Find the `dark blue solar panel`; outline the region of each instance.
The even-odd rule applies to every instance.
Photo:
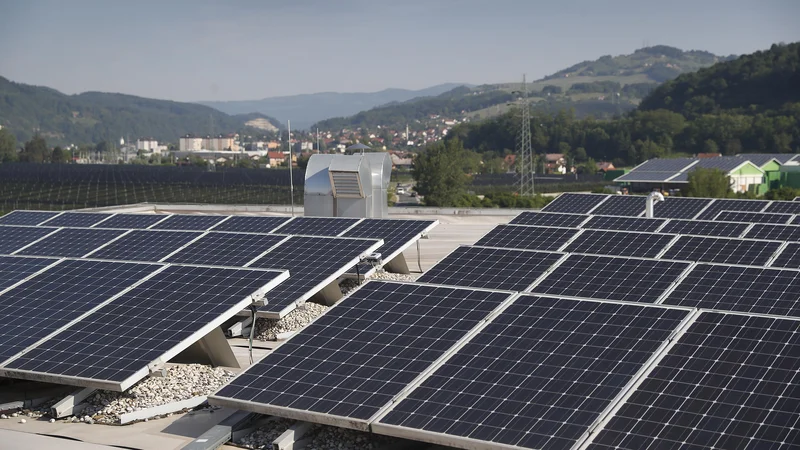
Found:
[[[773,201],[767,208],[764,212],[777,213],[800,214],[800,203],[795,202],[791,201]]]
[[[729,314],[702,313],[597,435],[589,449],[654,449],[658,448],[725,449],[795,449],[800,439],[800,408],[800,373],[797,369],[797,361],[800,354],[800,321]]]
[[[800,243],[789,243],[778,255],[772,263],[771,266],[778,267],[793,268],[800,269]]]
[[[739,158],[727,157],[713,157],[709,158],[700,158],[697,164],[692,167],[690,171],[698,168],[715,169],[719,169],[725,172],[729,172],[742,165],[745,161]]]
[[[150,214],[117,214],[109,219],[95,225],[94,228],[107,228],[130,229],[145,229],[166,218],[164,215]]]
[[[478,241],[475,245],[481,246],[517,249],[542,250],[557,250],[562,246],[579,231],[575,229],[514,225],[498,225]]]
[[[655,233],[642,233],[618,231],[594,230],[583,230],[563,251],[573,253],[586,253],[590,254],[624,256],[647,257],[655,257],[674,239],[674,235]]]
[[[654,216],[658,217],[682,219],[690,219],[696,216],[702,210],[711,203],[712,199],[700,198],[667,197],[663,202],[654,203]]]
[[[187,215],[175,214],[151,227],[151,229],[172,230],[204,231],[210,229],[229,216],[199,215]]]
[[[337,236],[358,222],[361,219],[351,218],[313,217],[296,217],[278,228],[273,232],[283,234],[292,234],[314,236]]]
[[[25,255],[65,257],[81,257],[125,233],[127,231],[123,230],[71,228],[64,228],[20,251],[16,254]]]
[[[655,302],[685,270],[690,264],[686,262],[641,259],[632,259],[625,257],[616,257],[581,255],[571,255],[531,290],[536,293],[552,295],[643,302]]]
[[[534,251],[461,246],[425,273],[417,281],[427,283],[482,288],[520,291],[527,288],[563,255],[562,253],[540,252]]]
[[[435,221],[429,220],[372,219],[365,219],[341,235],[345,237],[383,239],[385,243],[377,250],[381,255],[384,263],[388,262],[396,254],[415,242],[424,231],[434,225]],[[360,267],[360,273],[365,273],[372,267],[362,263]]]
[[[248,297],[276,280],[278,272],[237,269],[207,268],[186,266],[171,266],[86,317],[9,364],[7,368],[45,374],[121,383],[169,351],[175,352],[193,343],[185,340],[211,323],[220,323],[236,314],[249,303]]]
[[[88,255],[87,257],[99,259],[127,261],[141,261],[156,262],[161,260],[190,242],[200,236],[203,232],[177,231],[133,230],[128,234]]]
[[[246,410],[258,410],[260,406],[298,410],[365,421],[391,402],[395,396],[506,299],[508,294],[477,290],[370,281],[264,358],[221,389],[214,397]]]
[[[245,234],[234,233],[210,232],[168,258],[164,262],[192,264],[215,265],[219,266],[240,267],[253,260],[285,239],[287,236],[277,235]]]
[[[8,254],[34,242],[39,239],[57,230],[56,228],[17,226],[0,226],[0,254]]]
[[[616,216],[592,216],[588,222],[581,226],[580,228],[628,231],[652,232],[659,228],[667,220],[663,219],[647,218]]]
[[[654,158],[643,163],[633,169],[632,172],[650,172],[654,171],[679,172],[691,166],[696,160],[695,158],[676,158],[664,159]]]
[[[598,194],[585,194],[563,193],[554,200],[546,205],[542,210],[546,212],[557,212],[566,213],[585,214],[593,210],[601,201],[610,196]]]
[[[713,220],[720,211],[761,211],[770,202],[765,200],[728,199],[716,199],[710,204],[695,218],[703,220]]]
[[[26,225],[33,226],[41,224],[41,223],[54,217],[59,214],[58,212],[36,211],[15,210],[1,217],[0,218],[0,224],[5,225]]]
[[[231,218],[217,225],[212,229],[215,231],[243,232],[257,233],[268,233],[277,227],[288,221],[290,217],[266,216],[232,216]]]
[[[613,195],[607,200],[592,211],[592,215],[638,216],[645,211],[646,196],[622,195]]]
[[[89,227],[109,218],[112,214],[100,213],[88,213],[66,212],[43,223],[41,225],[45,226],[62,227]]]
[[[746,234],[744,237],[749,238],[788,241],[800,241],[800,226],[794,225],[755,224]]]
[[[571,448],[674,331],[689,312],[683,310],[620,304],[523,296],[506,309],[381,419],[380,423],[480,441],[486,449],[491,444],[503,444],[519,448]]]
[[[523,212],[510,221],[509,224],[526,225],[532,225],[556,227],[563,227],[572,228],[577,227],[586,220],[590,216],[586,215],[559,213],[535,212]]]
[[[5,289],[50,265],[57,261],[56,259],[22,257],[10,256],[0,256],[0,290]]]
[[[617,182],[664,182],[678,174],[676,171],[648,171],[634,170],[613,180]]]
[[[781,242],[708,237],[680,236],[670,248],[664,253],[663,258],[691,261],[764,266],[780,246]]]
[[[156,265],[78,260],[66,260],[1,295],[0,296],[0,360],[5,360],[50,334],[137,282],[160,267]],[[103,339],[98,339],[98,346],[108,342]],[[128,320],[134,320],[136,316],[131,316]]]
[[[659,231],[665,233],[710,236],[733,237],[740,237],[743,232],[748,228],[750,224],[746,223],[726,222],[672,219]]]
[[[737,222],[760,223],[784,224],[788,223],[792,216],[791,214],[783,214],[759,212],[720,211],[714,220],[721,221]]]

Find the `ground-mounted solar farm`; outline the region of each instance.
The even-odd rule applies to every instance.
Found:
[[[698,448],[800,448],[800,215],[799,202],[686,198],[669,198],[656,204],[647,218],[645,197],[564,193],[541,210],[482,216],[425,214],[374,219],[297,216],[275,213],[174,212],[139,209],[61,212],[17,210],[0,218],[0,375],[5,386],[25,386],[27,398],[7,402],[3,415],[24,414],[0,422],[1,428],[81,438],[99,444],[113,444],[105,435],[124,436],[132,448],[216,448],[220,445],[277,448],[471,449]],[[220,416],[178,439],[172,429],[210,411]],[[92,436],[85,423],[135,424]],[[34,406],[30,392],[47,388],[51,397]],[[134,428],[152,430],[145,440]]]

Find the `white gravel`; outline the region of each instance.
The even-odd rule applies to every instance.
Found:
[[[330,308],[316,303],[306,302],[279,320],[256,318],[256,336],[259,340],[266,341],[276,340],[278,334],[298,330],[304,327],[314,319],[322,314]]]
[[[294,424],[294,420],[282,418],[277,418],[235,442],[238,445],[250,449],[271,449],[273,441]]]
[[[120,415],[136,411],[183,400],[199,396],[210,395],[234,376],[233,372],[219,368],[214,368],[204,365],[196,364],[172,366],[168,368],[168,377],[149,377],[123,393],[99,390],[87,399],[88,404],[81,414],[90,417],[93,422],[98,423],[110,424],[119,423]]]
[[[423,274],[418,273],[404,274],[399,274],[387,272],[382,269],[379,269],[372,275],[368,279],[382,280],[391,281],[408,281],[406,282],[414,281]]]

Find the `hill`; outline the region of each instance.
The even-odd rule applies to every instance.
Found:
[[[310,127],[313,123],[327,118],[352,115],[377,106],[395,102],[401,102],[421,97],[435,96],[462,85],[458,83],[447,83],[420,90],[390,89],[369,93],[341,93],[329,92],[265,98],[260,100],[244,101],[202,101],[197,103],[212,107],[228,114],[242,114],[255,112],[265,114],[275,118],[285,124],[287,119],[292,121],[292,127],[300,129]]]
[[[666,46],[655,46],[640,49],[629,55],[604,56],[594,61],[583,62],[531,83],[527,87],[535,110],[554,112],[563,109],[573,108],[579,117],[593,116],[607,118],[635,109],[641,99],[657,87],[661,82],[718,62],[730,60],[733,56],[721,57],[702,51],[686,51]],[[431,127],[431,115],[462,121],[493,117],[508,111],[508,103],[522,87],[518,82],[478,86],[468,89],[458,88],[434,97],[416,99],[397,104],[384,105],[347,117],[342,117],[321,121],[312,127],[329,130],[348,128],[381,126],[398,129],[409,123],[420,122],[419,128]]]
[[[120,136],[141,137],[153,137],[160,141],[175,142],[180,135],[190,133],[203,134],[236,132],[250,126],[266,128],[280,125],[274,119],[258,114],[231,116],[204,105],[151,99],[121,94],[90,92],[74,95],[67,95],[50,88],[22,84],[0,77],[0,124],[12,131],[20,142],[30,139],[36,129],[53,144],[94,143],[106,140],[116,141]]]

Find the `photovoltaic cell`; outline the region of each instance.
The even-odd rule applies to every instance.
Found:
[[[561,213],[531,212],[523,212],[509,222],[510,224],[525,225],[530,225],[573,228],[577,227],[589,217],[588,215],[571,214]]]
[[[776,267],[795,268],[800,269],[800,243],[789,243],[776,258],[770,266]]]
[[[5,289],[52,264],[58,259],[35,258],[8,256],[0,256],[0,290]]]
[[[65,227],[90,227],[112,216],[111,214],[101,213],[89,213],[67,212],[41,223],[42,226]]]
[[[589,449],[705,448],[726,449],[793,449],[800,440],[800,411],[797,407],[800,402],[800,373],[797,369],[797,359],[800,354],[800,322],[794,320],[713,313],[702,313],[597,435]]]
[[[505,249],[497,249],[481,247],[461,246],[430,269],[416,281],[425,283],[516,291],[521,291],[527,288],[564,254],[560,253]]]
[[[730,237],[740,237],[750,224],[746,223],[709,221],[672,219],[659,231],[663,233],[684,234],[690,235]]]
[[[74,228],[64,228],[49,236],[18,252],[17,254],[24,255],[63,257],[81,257],[125,233],[125,230],[94,229]]]
[[[55,231],[55,228],[17,226],[0,226],[0,254],[9,254]]]
[[[690,167],[697,160],[694,158],[673,158],[663,159],[655,158],[647,161],[638,166],[630,172],[646,172],[657,171],[672,172],[676,173],[684,170]]]
[[[520,448],[569,448],[576,443],[611,402],[633,378],[688,314],[683,310],[621,304],[522,296],[490,323],[381,419],[380,423],[480,441],[485,444],[503,444]]]
[[[608,197],[608,195],[592,194],[563,193],[554,200],[541,209],[545,212],[556,212],[567,213],[584,214],[588,213],[598,205],[602,201]]]
[[[189,215],[173,214],[163,221],[156,224],[150,229],[170,230],[204,231],[213,227],[228,216],[202,215]]]
[[[632,217],[612,216],[593,216],[580,228],[628,231],[653,232],[662,225],[666,221],[665,219],[645,218]]]
[[[800,215],[799,215],[795,217],[795,218],[792,222],[792,224],[796,225],[800,225]]]
[[[592,211],[592,215],[604,215],[627,216],[637,216],[643,213],[645,209],[646,196],[622,195],[612,195],[609,199]]]
[[[541,250],[556,250],[562,246],[578,232],[577,230],[565,228],[553,228],[532,226],[510,225],[498,225],[478,241],[475,245],[480,246],[518,249]]]
[[[682,219],[690,219],[694,217],[710,203],[712,199],[700,198],[667,197],[664,202],[655,203],[654,208],[654,216],[658,217]]]
[[[34,211],[16,210],[0,217],[0,224],[5,225],[24,225],[35,226],[52,218],[59,214],[58,212]]]
[[[767,208],[764,212],[777,213],[800,214],[800,203],[795,202],[791,201],[773,201]]]
[[[256,258],[286,238],[287,236],[275,235],[210,232],[165,260],[165,262],[174,263],[212,265],[234,267],[240,267]]]
[[[620,182],[653,182],[666,181],[676,175],[679,172],[671,171],[646,171],[634,170],[617,178],[613,181]]]
[[[109,219],[95,225],[94,228],[107,228],[130,229],[145,229],[160,221],[165,219],[165,215],[149,214],[117,214]]]
[[[273,232],[283,234],[292,234],[312,236],[337,236],[360,220],[355,218],[310,217],[295,217],[295,218],[279,227]]]
[[[666,259],[673,259],[691,261],[764,266],[780,246],[781,242],[706,237],[680,236],[662,257]]]
[[[748,238],[787,241],[800,241],[800,226],[794,225],[755,224],[746,234],[744,237]]]
[[[392,256],[396,254],[413,243],[426,230],[437,222],[430,220],[410,220],[388,219],[365,219],[341,235],[345,237],[383,239],[385,243],[377,250],[381,255],[384,263],[388,262]],[[360,264],[359,270],[362,275],[373,266],[366,264]]]
[[[233,405],[237,408],[252,411],[281,410],[283,415],[299,412],[310,412],[364,422],[393,400],[395,396],[506,299],[508,294],[477,290],[370,281],[264,358],[227,384],[211,398],[212,403]]]
[[[67,324],[140,280],[160,267],[156,265],[79,260],[65,260],[44,272],[0,295],[0,362],[7,359]]]
[[[800,271],[785,269],[775,269],[720,265],[698,264],[686,276],[663,303],[698,308],[778,315],[800,316],[800,306],[798,302],[798,293],[800,293]]]
[[[585,230],[576,237],[563,251],[573,253],[583,253],[603,255],[647,257],[655,257],[674,239],[674,235],[655,233],[642,233],[618,231],[592,230]]]
[[[690,264],[686,262],[661,260],[633,259],[625,257],[591,256],[587,255],[571,255],[533,288],[532,292],[551,295],[654,303],[678,278]]]
[[[721,211],[714,220],[721,221],[737,222],[760,223],[783,224],[788,223],[791,218],[791,214],[783,214],[760,212],[747,212],[725,211]]]
[[[378,244],[379,240],[293,236],[253,263],[249,267],[289,270],[290,278],[283,282],[269,293],[268,303],[259,309],[260,313],[278,314],[287,312],[286,309],[296,302],[306,299],[315,293],[315,288],[330,277],[344,273],[352,266],[352,262]]]
[[[695,166],[693,166],[689,172],[698,168],[715,169],[719,169],[725,172],[729,172],[735,169],[745,163],[745,160],[733,158],[712,157],[710,158],[700,158]]]
[[[81,320],[7,365],[8,369],[51,375],[74,377],[93,380],[121,383],[167,352],[181,347],[185,348],[193,342],[185,342],[194,334],[215,321],[230,318],[249,303],[248,297],[273,282],[280,273],[245,269],[230,269],[183,266],[171,266]]]
[[[769,201],[763,200],[729,199],[715,199],[706,209],[699,214],[696,218],[702,220],[714,220],[718,213],[722,211],[760,211],[769,204]]]
[[[283,224],[289,220],[289,217],[267,216],[232,216],[231,218],[217,225],[212,229],[215,231],[243,232],[257,233],[269,233],[275,228]]]
[[[182,247],[202,234],[202,232],[180,231],[161,231],[133,230],[128,234],[88,255],[89,258],[111,260],[156,262]]]

